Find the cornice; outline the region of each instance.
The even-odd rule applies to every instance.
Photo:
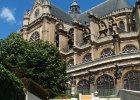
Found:
[[[69,74],[70,73],[75,73],[79,72],[83,70],[85,71],[85,70],[89,69],[91,70],[92,68],[92,71],[97,71],[102,69],[106,69],[109,68],[114,67],[113,63],[114,65],[117,61],[118,64],[120,64],[120,66],[124,66],[128,65],[129,62],[129,64],[136,63],[134,64],[140,63],[140,52],[136,52],[138,53],[124,54],[115,55],[110,57],[97,59],[93,61],[85,63],[84,63],[77,65],[76,65],[72,67],[67,69],[67,73]],[[136,62],[132,61],[133,62],[127,60],[136,60]],[[97,66],[101,66],[99,67],[97,69]],[[126,63],[123,62],[127,61],[126,62]],[[109,64],[109,66],[106,65]]]

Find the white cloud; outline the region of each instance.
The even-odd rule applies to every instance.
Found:
[[[16,22],[15,17],[12,11],[13,10],[8,9],[10,8],[5,7],[1,9],[3,10],[0,11],[0,18],[4,19],[9,23],[15,23]]]

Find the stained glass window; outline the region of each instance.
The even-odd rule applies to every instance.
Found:
[[[97,80],[97,91],[98,91],[100,96],[102,96],[113,95],[115,92],[115,86],[113,77],[112,77],[108,75],[104,75],[100,76]]]
[[[88,80],[84,79],[83,79],[79,81],[78,85],[77,89],[78,87],[78,93],[87,94],[89,94],[90,86],[90,84]]]
[[[115,55],[115,53],[112,49],[108,48],[104,49],[101,55],[101,58],[108,57],[114,55]]]
[[[134,46],[132,45],[128,45],[124,47],[123,52],[124,53],[133,53],[137,52],[137,48]]]
[[[32,34],[30,38],[31,41],[39,41],[40,40],[40,36],[38,32],[36,32]]]
[[[124,78],[124,88],[129,90],[133,90],[140,91],[140,71],[131,71],[127,73]]]

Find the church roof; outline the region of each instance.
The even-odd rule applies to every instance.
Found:
[[[94,7],[89,10],[82,13],[83,14],[77,15],[80,17],[77,19],[83,23],[85,22],[89,22],[88,14],[86,13],[90,12],[88,13],[93,13],[93,14],[98,16],[100,18],[106,15],[112,13],[110,12],[116,11],[120,9],[127,8],[131,8],[133,7],[129,4],[128,0],[108,0]],[[59,19],[67,23],[71,23],[74,19],[67,13],[63,11],[57,7],[55,5],[51,4],[51,14],[58,18]]]
[[[80,15],[79,20],[83,22],[88,22],[89,21],[87,13],[89,12],[94,14],[95,15],[96,15],[100,18],[106,15],[111,13],[111,12],[119,10],[125,8],[131,8],[133,7],[129,4],[128,0],[108,0],[94,7],[89,10],[84,12]]]
[[[62,20],[64,22],[68,23],[72,23],[73,20],[71,16],[67,13],[63,11],[57,7],[55,5],[51,4],[51,14],[56,17],[60,20]]]

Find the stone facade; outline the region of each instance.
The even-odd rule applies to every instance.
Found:
[[[70,11],[68,14],[56,7],[47,0],[36,0],[34,5],[31,11],[26,11],[24,16],[23,25],[21,30],[25,39],[34,41],[41,40],[47,41],[57,46],[65,60],[68,62],[67,73],[70,78],[68,85],[76,93],[80,93],[87,94],[95,91],[99,91],[99,95],[113,95],[119,90],[124,88],[129,89],[140,90],[140,38],[140,0],[137,1],[135,7],[130,6],[127,0],[108,0],[98,6],[94,7],[87,11],[80,13],[80,7],[76,1],[74,0],[70,7]]]

